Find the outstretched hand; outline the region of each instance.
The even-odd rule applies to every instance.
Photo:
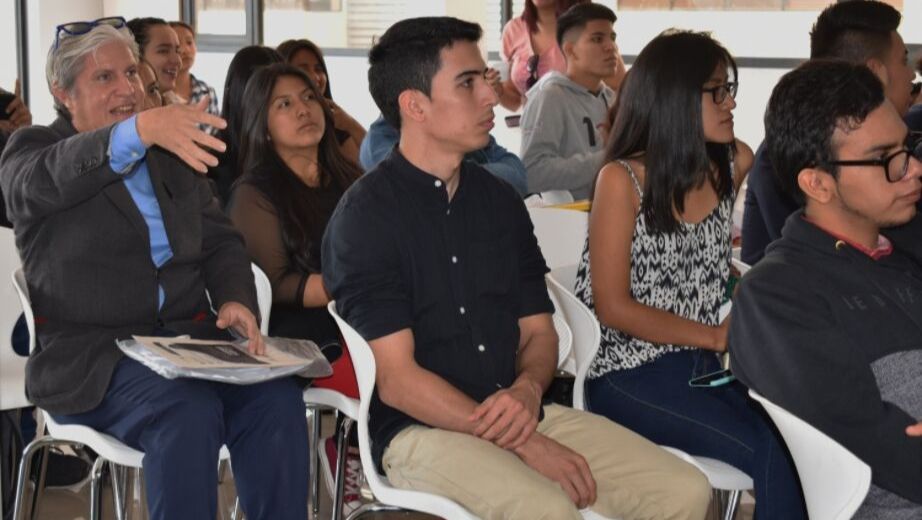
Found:
[[[217,166],[218,160],[211,151],[223,152],[226,148],[226,144],[202,129],[199,125],[206,125],[221,129],[226,127],[225,120],[206,112],[210,98],[206,96],[194,105],[175,104],[144,111],[138,114],[136,124],[139,137],[146,147],[157,145],[175,154],[193,169],[200,173],[206,173],[209,167]]]
[[[218,312],[216,326],[221,329],[233,328],[237,334],[249,340],[248,349],[251,354],[258,355],[263,355],[265,352],[265,345],[258,325],[255,317],[246,306],[236,302],[227,302],[221,306]]]

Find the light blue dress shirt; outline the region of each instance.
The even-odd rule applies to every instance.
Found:
[[[148,227],[152,262],[158,269],[168,261],[173,255],[166,232],[159,204],[151,180],[145,157],[147,151],[137,132],[136,115],[114,126],[110,137],[109,154],[110,167],[116,172],[124,176],[124,183]],[[164,304],[165,293],[161,284],[158,294],[159,298],[158,309]]]

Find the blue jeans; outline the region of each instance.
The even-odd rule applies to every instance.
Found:
[[[143,464],[150,517],[155,520],[172,520],[216,518],[218,449],[226,443],[231,455],[235,481],[242,507],[248,519],[307,519],[308,448],[305,412],[301,389],[291,377],[252,385],[233,385],[193,379],[165,379],[136,361],[125,358],[118,363],[102,403],[91,411],[72,415],[54,415],[60,423],[83,424],[113,436],[129,446],[145,453]]]
[[[673,447],[691,454],[722,460],[747,473],[753,478],[756,497],[756,514],[758,518],[794,520],[807,518],[800,484],[793,463],[779,434],[763,410],[747,396],[745,387],[737,382],[714,388],[693,388],[688,385],[689,379],[721,369],[718,360],[713,353],[698,350],[668,353],[654,361],[632,369],[612,371],[587,383],[587,407],[593,412],[607,417],[658,444]]]

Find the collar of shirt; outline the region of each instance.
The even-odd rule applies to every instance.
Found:
[[[889,239],[878,233],[877,241],[877,245],[874,249],[870,249],[865,246],[825,228],[812,221],[804,214],[803,219],[807,222],[831,236],[837,239],[835,246],[838,250],[842,245],[847,245],[865,254],[874,260],[879,260],[893,253],[893,246]]]
[[[391,153],[385,160],[391,163],[388,169],[394,172],[399,181],[413,191],[413,200],[419,203],[428,210],[437,211],[446,211],[449,206],[463,200],[466,192],[465,171],[465,163],[463,160],[458,173],[459,179],[458,186],[450,203],[446,183],[437,177],[421,169],[414,165],[402,155],[398,146],[395,146]]]

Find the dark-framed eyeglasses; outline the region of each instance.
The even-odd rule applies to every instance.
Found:
[[[735,99],[739,86],[739,82],[726,82],[728,83],[709,88],[702,88],[702,92],[710,93],[715,104],[719,105],[725,102],[728,96],[731,98]]]
[[[529,77],[527,78],[525,83],[526,89],[530,89],[539,79],[538,72],[539,54],[534,54],[527,60],[526,65],[526,70],[529,74]]]
[[[63,35],[67,36],[76,36],[88,33],[95,27],[101,25],[109,25],[117,29],[121,29],[127,25],[125,18],[120,16],[106,17],[90,21],[79,21],[62,24],[56,27],[56,34],[54,46],[56,50]]]
[[[856,160],[838,160],[825,163],[831,166],[878,166],[883,168],[886,179],[892,183],[898,182],[904,178],[908,172],[911,157],[918,161],[922,161],[922,133],[918,132],[910,132],[905,141],[903,148],[887,156],[878,159]]]

